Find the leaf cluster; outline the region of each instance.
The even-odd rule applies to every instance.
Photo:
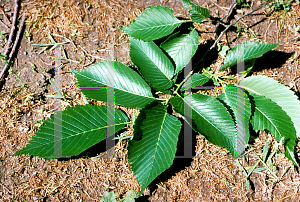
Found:
[[[294,153],[296,138],[300,136],[300,103],[294,93],[289,88],[266,76],[252,76],[245,78],[246,73],[234,84],[226,84],[221,78],[206,70],[202,73],[191,71],[182,81],[178,80],[178,76],[194,56],[199,46],[199,35],[195,27],[191,27],[188,33],[173,32],[176,28],[187,21],[177,19],[170,8],[161,6],[150,6],[129,26],[119,28],[130,36],[130,57],[137,69],[129,67],[117,61],[105,61],[98,63],[87,69],[79,71],[72,70],[82,93],[88,98],[126,107],[140,109],[139,114],[133,125],[134,132],[133,139],[129,141],[128,152],[128,160],[134,175],[141,186],[141,192],[159,175],[171,166],[175,157],[179,134],[182,128],[181,120],[173,115],[171,109],[180,114],[196,132],[202,135],[213,144],[226,148],[233,157],[240,157],[246,149],[250,135],[250,126],[256,131],[261,130],[269,130],[278,142],[283,138],[286,148],[285,156],[298,166]],[[57,158],[63,156],[74,156],[112,135],[131,123],[128,118],[121,110],[108,106],[95,106],[87,104],[82,106],[68,107],[65,111],[59,112],[46,120],[26,147],[19,151],[14,155],[28,154],[46,158]],[[253,66],[255,59],[279,45],[266,43],[248,41],[241,43],[229,51],[220,70],[224,70],[243,62],[249,63],[247,70]],[[206,95],[200,93],[186,94],[186,90],[205,85],[211,78],[222,85],[223,93],[217,97]],[[184,8],[189,10],[191,21],[201,26],[201,22],[211,15],[208,10],[192,3],[188,0],[182,0]],[[162,93],[170,94],[166,99],[157,98],[156,93]],[[114,98],[112,103],[109,98],[112,94]],[[157,43],[157,39],[161,39],[161,43]]]

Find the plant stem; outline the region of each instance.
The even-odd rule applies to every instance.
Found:
[[[156,98],[156,100],[158,100],[165,101],[169,99],[165,98]]]
[[[133,121],[128,122],[122,123],[124,124],[128,124],[128,125],[133,123]]]
[[[165,103],[167,103],[164,105],[168,105],[169,101],[173,96],[169,96],[171,97],[167,98]],[[178,94],[177,91],[176,93]]]
[[[223,78],[237,81],[239,80],[233,77],[227,76],[223,76],[220,78]]]
[[[178,91],[181,87],[193,73],[193,70],[190,72],[189,73],[185,78],[178,86],[174,92],[174,94],[180,95],[178,93]]]
[[[201,23],[196,23],[198,24],[191,30],[194,31],[200,24]]]

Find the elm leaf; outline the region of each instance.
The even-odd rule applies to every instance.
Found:
[[[47,158],[58,158],[64,156],[75,156],[101,141],[106,139],[107,131],[114,129],[115,133],[122,129],[129,120],[125,114],[120,110],[114,108],[114,114],[108,115],[107,106],[89,105],[78,105],[74,107],[68,107],[66,110],[57,112],[56,114],[51,116],[51,118],[46,120],[39,130],[35,132],[35,134],[26,146],[14,154],[14,156],[22,154],[27,154]],[[56,155],[57,150],[61,150],[61,156]]]
[[[82,92],[86,97],[100,101],[107,102],[107,87],[113,88],[114,92],[114,103],[120,105],[131,108],[142,108],[155,100],[151,92],[151,88],[149,86],[138,73],[133,70],[120,62],[116,61],[103,61],[98,63],[87,69],[81,71],[71,70],[75,75],[80,88]]]
[[[249,140],[250,135],[249,128],[249,124],[251,113],[252,115],[251,108],[251,104],[247,94],[245,94],[244,90],[239,88],[238,87],[231,84],[230,84],[225,87],[224,92],[216,98],[220,100],[222,100],[221,101],[232,115],[236,125],[237,131],[237,146],[238,154],[242,154],[244,151]]]
[[[260,57],[264,54],[273,49],[277,47],[279,43],[275,44],[265,43],[254,41],[247,41],[239,44],[229,51],[226,56],[224,60],[224,64],[219,68],[220,72],[225,70],[229,67],[236,65],[238,61],[238,57],[241,57],[237,54],[241,54],[241,51],[243,47],[244,49],[244,58],[242,55],[243,60],[246,62],[252,59],[255,59]]]
[[[240,86],[249,92],[252,93],[263,96],[269,99],[274,102],[282,108],[287,114],[291,119],[293,123],[296,130],[296,134],[299,139],[300,137],[300,103],[295,93],[286,86],[273,79],[263,75],[258,75],[256,76],[251,76],[246,78],[241,81]]]
[[[137,118],[136,123],[137,121],[134,131],[134,138],[137,138],[129,142],[128,151],[128,160],[131,166],[134,176],[141,186],[141,192],[160,174],[171,166],[175,157],[177,146],[178,136],[181,129],[181,122],[174,116],[167,113],[167,109],[161,104],[147,108],[141,110],[140,114],[142,118]],[[137,140],[140,136],[142,140]]]
[[[133,63],[137,66],[140,73],[151,86],[155,89],[161,91],[171,88],[173,85],[172,79],[174,75],[174,66],[170,60],[162,51],[153,41],[149,42],[145,42],[137,39],[130,38],[130,56]]]
[[[240,156],[237,152],[237,131],[233,120],[231,116],[227,110],[220,101],[215,98],[210,96],[196,93],[198,94],[189,95],[183,98],[179,97],[173,97],[170,101],[176,112],[177,112],[184,116],[185,115],[190,118],[191,122],[185,119],[189,123],[193,130],[199,133],[205,137],[208,141],[214,144],[225,148],[235,157]]]
[[[273,101],[263,96],[253,93],[249,93],[250,100],[254,104],[255,108],[254,114],[251,119],[251,123],[253,127],[253,129],[257,131],[266,129],[271,132],[274,136],[277,142],[279,142],[283,136],[285,142],[286,150],[285,154],[288,159],[292,161],[295,165],[299,166],[296,159],[295,160],[294,148],[296,145],[296,137],[295,133],[296,133],[293,123],[291,119],[283,109]]]
[[[120,27],[120,29],[132,37],[146,41],[155,40],[163,37],[168,35],[172,33],[176,27],[180,26],[184,21],[182,20],[178,20],[173,14],[173,10],[167,7],[161,6],[151,6],[144,11],[143,11],[141,15],[135,20],[135,22],[126,27]]]
[[[182,34],[182,35],[171,40],[169,38],[159,46],[165,50],[174,61],[176,65],[175,74],[176,74],[182,70],[189,62],[196,52],[198,48],[199,42],[199,36],[196,30],[192,30],[189,34]]]

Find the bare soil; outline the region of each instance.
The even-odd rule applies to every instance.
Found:
[[[41,47],[33,45],[51,43],[47,35],[49,33],[58,42],[68,42],[63,47],[69,60],[63,61],[62,72],[62,90],[65,94],[68,103],[72,106],[84,103],[82,96],[76,85],[76,81],[69,69],[82,70],[95,63],[111,57],[108,52],[114,51],[114,59],[128,65],[132,65],[129,55],[129,41],[127,35],[122,33],[117,27],[129,25],[143,10],[151,5],[169,6],[177,17],[188,18],[188,12],[183,8],[180,0],[150,0],[136,1],[106,0],[102,1],[90,0],[63,0],[53,1],[35,0],[23,0],[21,4],[20,16],[26,14],[26,28],[12,69],[15,73],[9,74],[0,95],[0,201],[100,201],[105,191],[113,191],[123,197],[128,190],[139,191],[139,186],[133,176],[126,158],[127,140],[119,141],[114,147],[116,158],[105,158],[105,143],[100,143],[78,156],[62,160],[47,160],[27,155],[11,156],[27,144],[44,119],[55,113],[55,99],[46,96],[56,93],[49,81],[55,75],[54,51],[47,50],[40,54]],[[300,195],[299,190],[300,180],[299,169],[293,165],[282,155],[275,156],[272,160],[277,169],[274,172],[278,180],[267,170],[253,173],[249,178],[250,188],[246,187],[245,178],[240,169],[226,150],[212,145],[198,134],[194,140],[195,159],[175,159],[173,166],[158,177],[144,192],[139,200],[154,201],[299,201]],[[220,44],[232,47],[236,44],[256,37],[262,41],[281,44],[258,60],[253,70],[253,75],[259,74],[269,76],[291,88],[299,97],[300,87],[300,70],[299,66],[300,42],[300,34],[297,30],[300,26],[300,6],[292,1],[290,11],[261,9],[238,23],[239,28],[248,29],[248,32],[239,32],[235,27],[221,39]],[[221,17],[225,15],[232,1],[212,1],[196,0],[193,2],[209,9],[212,17]],[[262,156],[262,150],[268,138],[271,152],[274,148],[274,137],[266,132],[259,132],[256,139],[250,142],[251,148],[257,155]],[[201,44],[214,39],[217,25],[212,22],[205,22],[198,28]],[[207,58],[204,64],[217,72],[224,59],[213,52]],[[0,5],[11,22],[12,20],[14,0],[0,0]],[[245,157],[238,160],[244,168],[254,165],[259,159],[251,152]],[[250,7],[238,8],[231,18],[231,22],[240,15],[259,5],[260,1],[250,1]],[[0,30],[7,39],[11,25],[0,13]],[[0,52],[3,53],[5,45],[4,37],[0,37]],[[122,108],[132,120],[133,109]],[[61,108],[65,109],[67,105],[63,103]],[[298,144],[297,150],[298,158],[300,154]],[[95,104],[104,104],[100,102],[91,101]],[[265,167],[260,162],[257,167]],[[280,147],[280,152],[284,153],[284,149]],[[0,60],[1,68],[5,65]]]

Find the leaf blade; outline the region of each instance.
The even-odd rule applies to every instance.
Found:
[[[189,12],[191,18],[193,22],[201,23],[205,18],[209,18],[210,17],[210,13],[208,9],[194,4],[193,3],[191,4],[192,8]]]
[[[296,131],[290,118],[284,110],[278,105],[274,102],[267,98],[263,96],[252,93],[248,94],[253,103],[254,101],[255,109],[254,114],[251,120],[252,125],[254,130],[263,130],[267,129],[273,134],[277,142],[279,142],[283,136],[286,142],[286,156],[298,166],[299,166],[294,156],[294,148],[296,144],[296,134],[295,136]]]
[[[249,123],[251,114],[251,103],[246,93],[245,95],[244,90],[243,90],[231,84],[225,87],[225,92],[220,95],[219,95],[217,99],[221,100],[225,105],[225,106],[230,108],[229,112],[233,113],[233,118],[234,118],[237,130],[237,146],[238,154],[242,154],[244,151],[249,140],[250,135],[249,128]]]
[[[117,61],[103,61],[96,64],[89,68],[81,71],[71,70],[75,75],[77,79],[77,82],[83,94],[87,97],[100,101],[107,102],[107,86],[113,88],[114,88],[114,100],[115,104],[122,105],[126,107],[133,108],[142,108],[155,100],[151,92],[151,89],[147,83],[142,79],[140,75],[133,70],[121,63]]]
[[[149,42],[144,42],[136,39],[130,38],[130,56],[133,63],[138,67],[139,71],[148,83],[155,89],[160,91],[168,89],[172,87],[173,83],[172,78],[174,75],[174,67],[172,63],[166,55],[162,51],[153,41]]]
[[[62,156],[74,156],[89,148],[102,140],[106,139],[106,130],[109,128],[114,127],[116,132],[122,129],[128,121],[127,116],[121,111],[116,108],[113,116],[107,116],[107,106],[87,105],[78,105],[74,107],[68,107],[65,111],[61,111],[56,114],[51,116],[51,118],[46,120],[39,130],[35,132],[35,134],[26,146],[13,155],[28,154],[41,157],[52,157],[57,158],[61,156],[55,156],[55,149],[61,147],[57,144],[61,141]],[[59,132],[62,138],[54,137]],[[107,126],[107,123],[115,123],[115,124]],[[114,117],[114,120],[110,119]]]
[[[128,148],[128,159],[135,177],[141,186],[141,192],[160,174],[171,166],[175,157],[177,146],[178,136],[180,131],[181,125],[180,121],[175,117],[168,114],[166,109],[163,105],[159,104],[158,105],[145,109],[141,111],[143,118],[139,118],[135,121],[139,121],[137,131],[135,128],[134,132],[138,131],[140,132],[136,135],[143,138],[140,140],[135,140],[130,141]],[[135,133],[135,138],[137,138]]]
[[[135,22],[126,27],[120,27],[120,29],[128,34],[129,36],[146,41],[159,39],[172,33],[176,27],[180,26],[184,21],[177,19],[173,14],[173,10],[167,7],[161,6],[151,6],[144,11],[143,11],[141,15],[137,18]]]
[[[186,81],[184,85],[183,84],[180,90],[182,91],[190,89],[191,87],[195,88],[196,87],[202,86],[209,81],[209,78],[202,74],[198,73],[194,73],[191,77],[191,82],[189,82],[189,80]]]
[[[236,65],[238,61],[238,57],[243,59],[244,61],[248,61],[252,59],[258,58],[260,57],[267,52],[277,47],[279,43],[277,44],[264,43],[253,41],[247,41],[241,43],[236,46],[231,50],[228,52],[224,60],[224,64],[218,70],[223,71],[229,67]],[[239,52],[241,54],[242,49],[244,49],[244,56],[239,56]]]
[[[190,96],[186,96],[184,99],[180,97],[173,97],[170,101],[176,112],[177,112],[184,116],[186,109],[186,116],[192,119],[192,123],[188,122],[192,127],[195,131],[201,133],[207,140],[216,145],[226,148],[233,156],[237,156],[236,152],[236,139],[237,133],[234,122],[228,111],[226,109],[217,99],[210,96],[199,94],[194,94]]]
[[[196,52],[198,48],[199,35],[195,29],[188,34],[184,34],[178,37],[171,40],[168,40],[164,42],[160,45],[161,48],[165,50],[174,61],[176,65],[175,72],[175,74],[181,71],[189,62]]]
[[[260,75],[256,75],[258,76],[251,76],[244,79],[243,80],[243,85],[240,86],[248,91],[255,94],[264,96],[269,99],[273,101],[283,109],[291,119],[294,124],[294,126],[296,130],[296,134],[299,139],[300,135],[300,103],[297,97],[293,91],[292,91],[286,86],[266,76]]]

